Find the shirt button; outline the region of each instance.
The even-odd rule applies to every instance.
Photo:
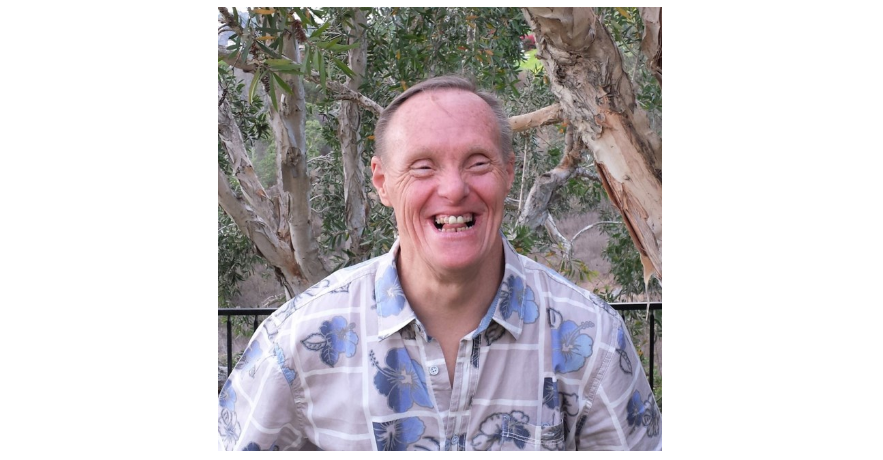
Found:
[[[439,371],[438,367],[436,366],[431,366],[429,369],[429,373],[433,376],[437,375]]]

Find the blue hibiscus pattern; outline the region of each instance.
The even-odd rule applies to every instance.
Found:
[[[551,409],[555,409],[556,407],[560,407],[559,404],[558,388],[557,381],[553,381],[552,377],[548,377],[544,379],[543,396],[543,404],[547,407]]]
[[[346,357],[350,358],[354,356],[356,351],[356,347],[359,342],[359,336],[352,330],[356,327],[354,323],[347,323],[346,319],[339,316],[335,316],[329,321],[324,321],[320,328],[320,332],[311,334],[306,338],[301,341],[308,350],[315,351],[319,351],[322,362],[332,367],[337,363],[341,353],[345,353]]]
[[[517,313],[522,320],[526,323],[534,323],[537,319],[539,315],[539,308],[535,301],[534,291],[528,286],[525,286],[522,278],[514,276],[509,276],[504,283],[507,287],[503,292],[500,298],[500,310],[504,318],[508,320],[512,313]]]
[[[555,373],[568,373],[576,371],[583,367],[587,359],[593,352],[593,340],[589,335],[580,333],[581,330],[594,326],[592,322],[584,322],[578,325],[574,321],[566,320],[561,323],[560,327],[551,329],[552,351],[552,357]]]
[[[378,370],[374,378],[374,384],[380,393],[387,397],[388,406],[397,413],[405,412],[415,404],[428,408],[433,408],[428,391],[424,372],[422,366],[417,361],[412,360],[404,348],[394,348],[389,350],[385,361],[387,366],[383,367],[378,363],[373,352],[369,353],[372,363]]]
[[[397,315],[404,309],[405,302],[405,298],[394,263],[389,265],[375,285],[376,298],[378,315],[382,317]]]
[[[630,399],[627,405],[627,419],[628,425],[632,427],[630,433],[634,432],[640,426],[646,427],[648,437],[659,435],[659,428],[660,424],[659,417],[655,396],[651,393],[646,400],[642,400],[640,393],[636,390]]]
[[[285,357],[281,348],[278,344],[275,344],[274,352],[275,352],[276,359],[281,371],[290,387],[297,376],[296,372],[288,367],[285,362]]]
[[[237,369],[248,372],[249,376],[254,377],[256,364],[263,352],[258,341],[252,341],[243,353],[235,367]]]
[[[472,438],[471,443],[474,450],[490,450],[495,446],[500,446],[504,443],[509,442],[514,442],[519,449],[525,448],[525,439],[529,439],[531,435],[530,431],[525,427],[529,422],[529,418],[524,412],[515,410],[509,413],[495,413],[486,418],[480,425],[478,434]],[[504,436],[504,424],[506,429],[506,436]]]
[[[417,417],[408,417],[406,418],[380,423],[373,423],[374,434],[378,451],[406,451],[410,445],[418,441],[423,434],[425,427],[424,423]]]

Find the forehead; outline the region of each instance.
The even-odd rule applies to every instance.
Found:
[[[388,132],[393,147],[391,151],[399,150],[399,147],[419,148],[427,144],[441,143],[452,144],[459,140],[482,143],[485,147],[500,150],[500,130],[496,116],[488,104],[476,94],[466,91],[454,89],[443,89],[424,92],[414,95],[402,104],[390,121]]]

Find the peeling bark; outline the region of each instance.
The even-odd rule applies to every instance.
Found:
[[[661,141],[650,128],[646,113],[637,105],[630,80],[622,66],[622,58],[610,35],[592,8],[524,8],[525,17],[533,29],[537,45],[537,56],[543,63],[549,76],[551,89],[559,99],[564,116],[578,132],[581,138],[591,149],[611,200],[620,210],[645,265],[645,273],[654,270],[658,278],[662,279]]]
[[[345,100],[340,103],[338,136],[340,141],[344,176],[344,191],[345,217],[349,235],[345,245],[359,259],[362,253],[361,247],[362,235],[367,223],[368,206],[364,187],[365,175],[361,149],[358,138],[360,125],[360,112],[357,102]],[[366,69],[367,51],[367,42],[365,38],[367,19],[366,12],[355,7],[351,26],[348,31],[348,44],[359,42],[359,46],[348,51],[348,65],[355,75],[347,80],[346,87],[357,94]]]
[[[525,131],[534,128],[556,123],[560,123],[562,119],[560,115],[560,104],[554,104],[547,107],[525,114],[513,116],[509,118],[509,123],[513,133]]]
[[[662,16],[661,7],[639,7],[638,9],[644,24],[644,33],[640,47],[647,60],[648,67],[661,85],[662,81]]]

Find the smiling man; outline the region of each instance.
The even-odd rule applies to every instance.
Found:
[[[399,236],[389,254],[339,271],[281,307],[260,327],[219,395],[219,448],[242,450],[524,450],[661,449],[661,421],[658,408],[621,317],[598,297],[578,287],[550,269],[516,253],[501,234],[504,200],[515,178],[509,123],[496,97],[477,91],[470,82],[458,77],[438,77],[414,86],[395,99],[384,111],[376,126],[377,155],[372,160],[373,183],[383,204],[394,209]]]

